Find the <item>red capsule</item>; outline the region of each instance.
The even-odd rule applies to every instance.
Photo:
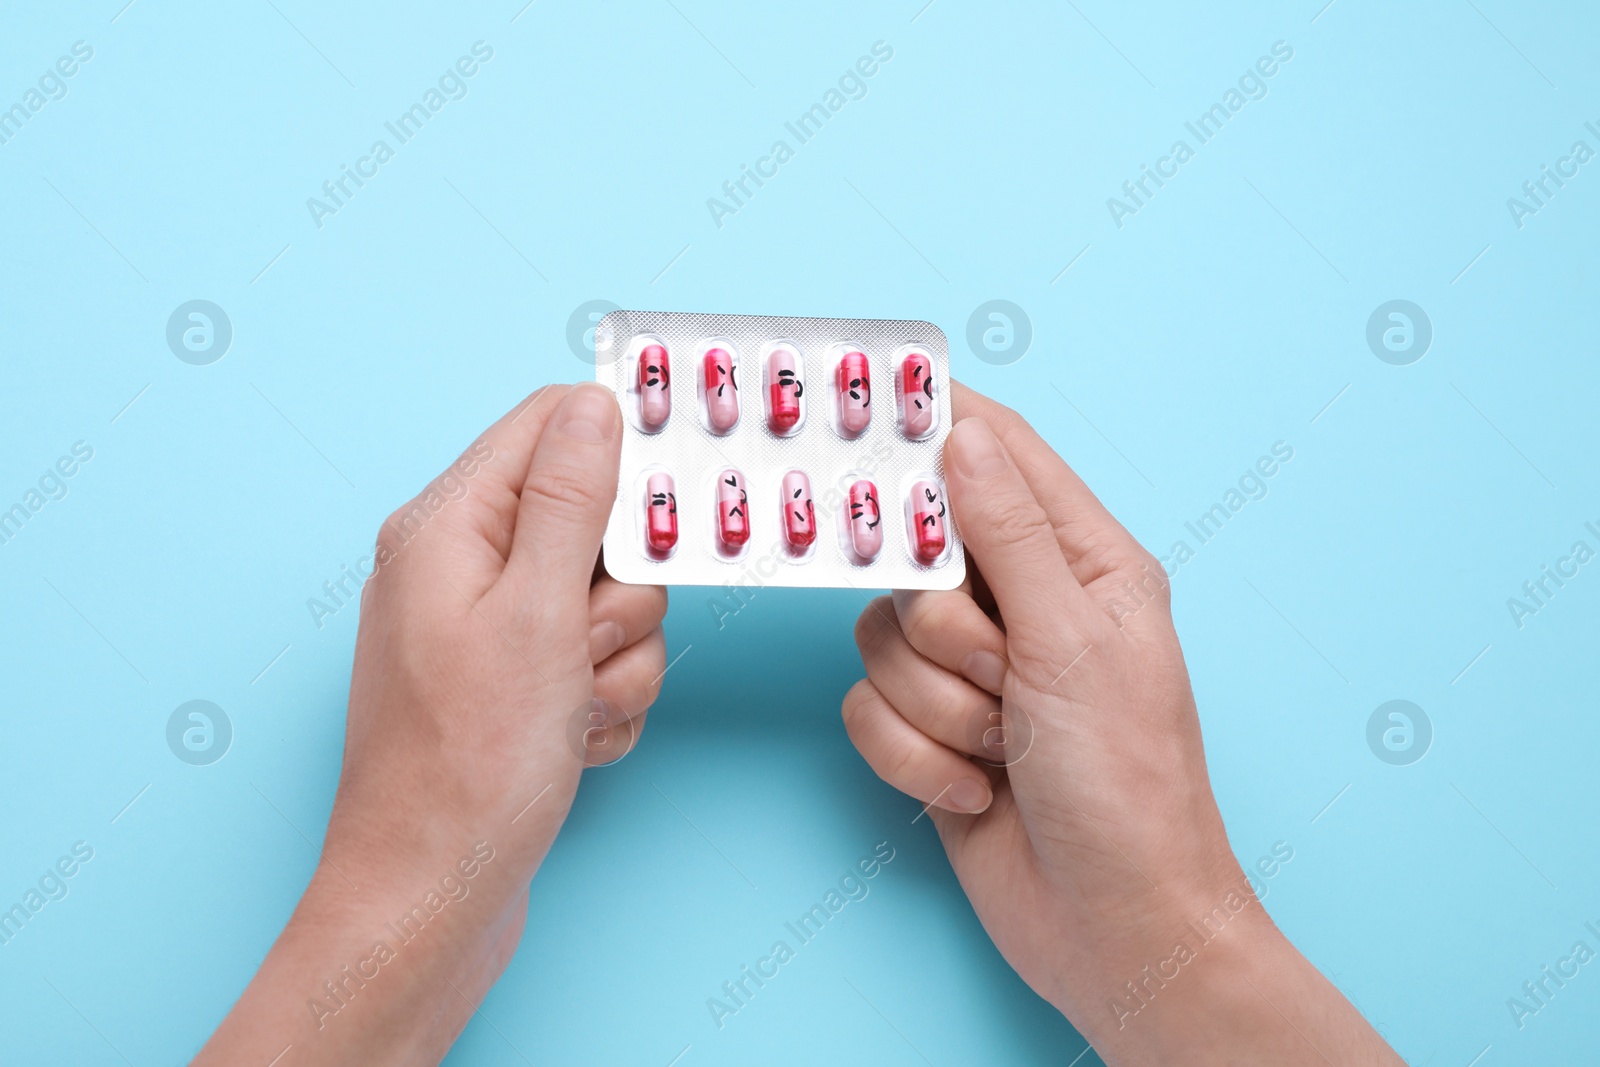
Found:
[[[743,546],[747,541],[750,533],[747,496],[744,477],[738,470],[730,468],[719,473],[717,488],[717,512],[719,537],[725,547],[731,550]]]
[[[787,543],[794,549],[803,550],[814,543],[816,536],[815,513],[809,478],[800,470],[791,470],[784,475],[782,482],[783,527]]]
[[[876,557],[882,546],[881,507],[876,486],[869,480],[858,480],[851,485],[848,493],[850,541],[853,551],[860,560],[869,561]]]
[[[671,413],[670,374],[668,353],[664,346],[657,344],[648,344],[641,350],[638,361],[638,386],[640,401],[640,421],[646,429],[657,430],[666,423]]]
[[[847,434],[856,434],[866,429],[871,419],[870,396],[870,371],[866,356],[858,351],[851,351],[844,354],[837,368],[837,387],[840,423],[842,428]]]
[[[901,364],[899,397],[901,406],[901,427],[905,437],[915,439],[925,436],[932,427],[934,412],[934,388],[932,366],[929,356],[920,352],[911,352],[905,356]]]
[[[782,346],[773,350],[768,358],[767,376],[769,400],[768,422],[774,433],[786,434],[798,424],[801,412],[800,400],[803,390],[803,385],[798,372],[794,353]]]
[[[647,544],[652,551],[659,554],[670,553],[676,545],[678,530],[676,501],[673,478],[668,474],[658,472],[650,474],[647,480],[646,491]]]
[[[712,348],[705,354],[703,362],[704,382],[708,420],[714,432],[723,433],[733,428],[739,418],[737,389],[732,358],[728,352],[721,348]]]
[[[945,506],[939,489],[932,481],[920,480],[912,485],[910,507],[913,529],[913,548],[915,557],[924,564],[933,564],[943,555],[946,545]]]

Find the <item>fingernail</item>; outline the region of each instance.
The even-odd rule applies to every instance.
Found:
[[[953,464],[962,475],[975,480],[985,480],[1001,473],[1006,469],[1007,459],[999,440],[983,420],[973,417],[958,422],[951,432],[948,448]]]
[[[591,654],[591,663],[598,664],[622,648],[627,636],[624,627],[614,620],[606,620],[593,625],[590,636]]]
[[[1001,695],[1006,671],[1006,662],[999,655],[987,650],[977,650],[967,654],[961,662],[961,673],[979,687],[995,695]]]
[[[954,784],[946,795],[951,806],[962,812],[976,814],[986,810],[991,802],[992,794],[988,786],[972,779],[965,779]]]
[[[614,433],[617,420],[616,404],[610,391],[597,383],[581,383],[573,388],[563,402],[557,416],[557,425],[568,436],[584,442],[597,443],[608,440]]]

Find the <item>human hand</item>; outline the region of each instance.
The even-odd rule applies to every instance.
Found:
[[[376,571],[363,590],[341,777],[319,867],[293,918],[257,976],[196,1063],[268,1062],[292,1044],[295,1063],[438,1063],[509,960],[526,920],[529,884],[571,805],[587,750],[612,751],[636,738],[664,673],[664,589],[618,584],[596,564],[617,483],[621,417],[610,390],[587,384],[543,388],[489,429],[455,464],[385,522],[377,535]],[[606,702],[608,726],[574,744],[572,722],[588,726],[592,699]]]
[[[1170,611],[1170,585],[1160,564],[1117,523],[1080,479],[1017,414],[955,383],[956,424],[945,448],[947,491],[976,575],[958,591],[901,592],[872,602],[855,631],[867,674],[843,700],[844,725],[865,759],[884,780],[926,804],[962,886],[995,944],[1026,982],[1068,1016],[1109,1063],[1320,1062],[1400,1062],[1336,990],[1292,949],[1260,906],[1230,849],[1208,779],[1197,711]]]

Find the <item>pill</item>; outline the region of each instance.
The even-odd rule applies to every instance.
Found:
[[[669,360],[666,348],[658,344],[648,344],[641,350],[638,362],[638,387],[640,402],[640,421],[648,429],[655,430],[663,426],[670,416],[671,406]]]
[[[932,425],[934,410],[933,380],[931,362],[925,353],[913,352],[906,355],[901,364],[900,377],[901,422],[903,434],[909,438],[919,438],[926,434]]]
[[[668,474],[656,471],[647,478],[646,492],[647,542],[650,549],[659,554],[670,553],[675,546],[678,534],[677,512],[673,478]]]
[[[800,400],[803,390],[803,384],[799,377],[794,354],[786,348],[781,347],[774,350],[768,358],[769,422],[772,431],[781,434],[787,433],[798,423],[800,416]]]
[[[728,352],[721,348],[713,348],[706,352],[703,362],[705,394],[708,420],[713,431],[723,433],[733,428],[739,417],[737,390],[732,359]]]
[[[849,507],[849,529],[852,549],[860,560],[869,561],[876,557],[882,545],[881,510],[876,486],[869,480],[858,480],[850,486],[848,499]]]
[[[727,468],[718,475],[717,499],[718,533],[723,545],[730,549],[736,549],[745,544],[749,537],[748,500],[743,476],[737,469]]]
[[[860,433],[868,426],[871,417],[870,400],[870,377],[868,361],[865,355],[858,351],[849,351],[844,354],[837,368],[837,386],[840,422],[843,430],[850,434]]]
[[[913,544],[914,554],[921,563],[931,564],[937,561],[944,552],[946,544],[945,519],[945,506],[938,488],[932,481],[918,480],[911,488],[911,507],[913,526]]]
[[[791,548],[801,551],[814,543],[816,535],[814,506],[809,478],[800,470],[791,470],[784,475],[782,482],[783,527],[786,539]]]

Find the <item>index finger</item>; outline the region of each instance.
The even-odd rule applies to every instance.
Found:
[[[1148,554],[1064,460],[1038,434],[1019,413],[952,380],[953,417],[958,420],[971,416],[982,418],[1002,442],[1047,515],[1061,549],[1080,584],[1086,586],[1110,573],[1138,569]]]
[[[952,504],[959,517],[961,535],[978,561],[1006,624],[1007,644],[1013,663],[1030,655],[1053,659],[1059,653],[1059,637],[1065,629],[1083,640],[1092,640],[1108,623],[1070,570],[1047,515],[1006,448],[983,419],[968,416],[955,424],[947,441],[945,472]]]

